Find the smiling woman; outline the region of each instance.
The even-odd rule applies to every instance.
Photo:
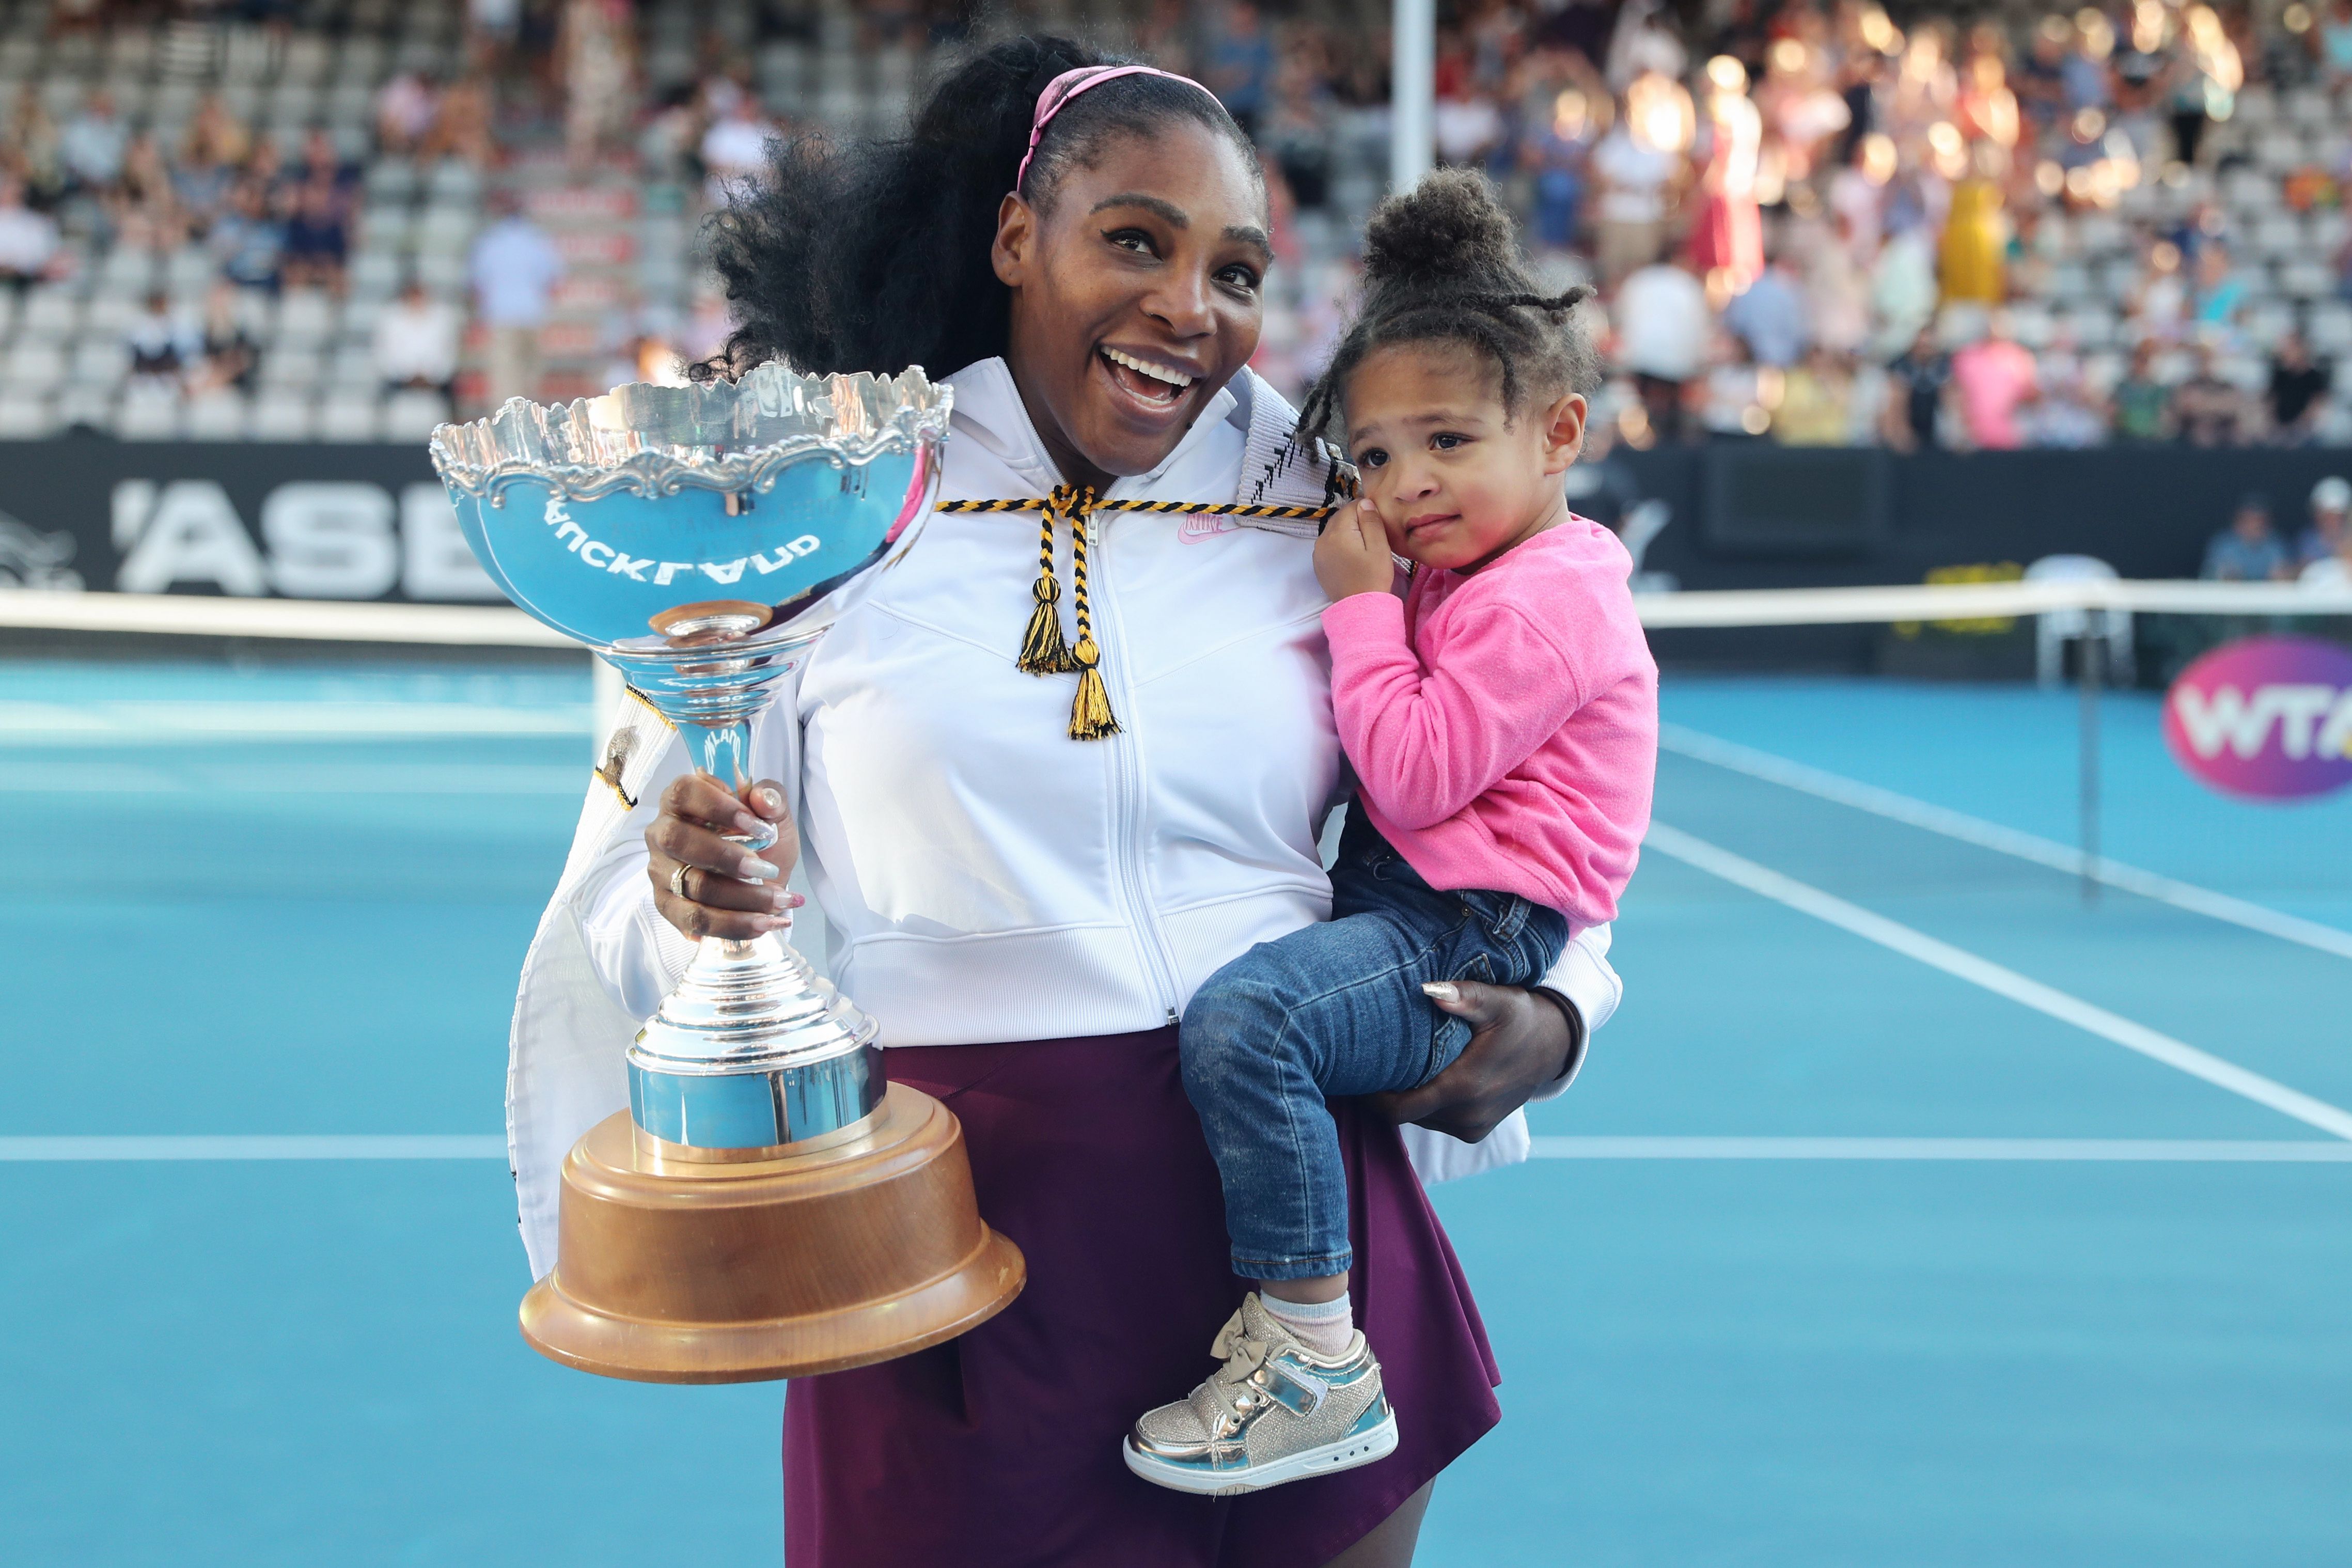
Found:
[[[594,798],[525,973],[509,1078],[513,1157],[535,1274],[555,1266],[557,1170],[573,1138],[618,1107],[611,1068],[702,938],[740,938],[789,924],[796,860],[825,920],[830,976],[880,1021],[887,1072],[946,1101],[960,1120],[983,1213],[1027,1257],[1028,1290],[961,1339],[894,1362],[794,1382],[785,1408],[786,1557],[797,1568],[940,1563],[1206,1568],[1407,1563],[1433,1478],[1498,1419],[1492,1354],[1395,1121],[1415,1120],[1413,1153],[1456,1173],[1525,1155],[1521,1102],[1564,1081],[1618,994],[1603,926],[1581,934],[1538,990],[1465,984],[1451,1005],[1477,1031],[1459,1063],[1393,1103],[1339,1109],[1360,1320],[1411,1425],[1391,1456],[1275,1499],[1185,1496],[1129,1475],[1120,1446],[1138,1412],[1200,1377],[1211,1346],[1244,1334],[1216,1171],[1179,1073],[1176,1023],[1202,982],[1243,952],[1328,918],[1331,895],[1318,844],[1344,790],[1307,514],[1348,482],[1343,466],[1251,372],[1271,244],[1257,155],[1218,100],[1198,84],[1049,39],[1014,39],[974,56],[937,83],[902,141],[782,146],[763,181],[715,225],[712,251],[741,324],[711,375],[780,358],[809,372],[929,370],[954,390],[938,514],[920,541],[816,647],[753,740],[759,783],[735,795],[690,770],[673,736],[640,719],[613,741],[614,792]],[[1249,526],[1192,530],[1183,513],[1206,506]],[[780,831],[763,858],[742,841],[762,818]]]

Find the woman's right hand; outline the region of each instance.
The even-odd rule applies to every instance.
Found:
[[[647,871],[660,915],[688,937],[745,940],[788,925],[788,911],[804,901],[784,887],[797,857],[797,836],[781,785],[764,779],[733,795],[710,775],[696,773],[677,777],[663,793],[660,813],[644,835],[650,851]],[[730,838],[730,835],[757,842],[772,835],[774,841],[765,851]]]

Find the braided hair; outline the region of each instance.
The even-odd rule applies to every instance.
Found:
[[[1321,435],[1342,412],[1348,378],[1376,349],[1411,343],[1454,343],[1478,353],[1499,370],[1503,402],[1508,415],[1570,392],[1588,395],[1601,383],[1600,361],[1580,322],[1569,313],[1593,292],[1582,285],[1548,297],[1529,275],[1521,258],[1512,218],[1484,175],[1465,169],[1446,169],[1425,176],[1412,190],[1385,199],[1367,225],[1363,257],[1365,284],[1360,306],[1330,363],[1307,397],[1299,426],[1301,438]]]
[[[1006,351],[1011,293],[995,276],[991,257],[1001,205],[1025,153],[1037,97],[1058,74],[1081,67],[1129,63],[1064,37],[1021,36],[972,54],[935,82],[902,139],[837,143],[812,135],[777,145],[763,175],[711,221],[706,237],[712,261],[740,324],[718,356],[695,371],[701,377],[735,374],[778,358],[806,373],[893,373],[918,363],[940,375]],[[1247,137],[1217,100],[1193,85],[1150,75],[1114,79],[1073,100],[1052,120],[1021,182],[1021,194],[1045,216],[1071,170],[1093,165],[1116,137],[1152,137],[1184,120],[1202,125],[1234,145],[1262,186],[1256,153]]]

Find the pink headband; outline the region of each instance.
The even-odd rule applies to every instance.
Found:
[[[1048,125],[1070,100],[1086,92],[1119,78],[1143,75],[1161,78],[1196,88],[1214,100],[1215,95],[1202,84],[1184,76],[1147,66],[1134,65],[1118,67],[1084,67],[1066,71],[1052,79],[1038,96],[1027,148],[1017,171],[1013,190],[1018,193],[1033,157]]]

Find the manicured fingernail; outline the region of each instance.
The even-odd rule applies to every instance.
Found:
[[[740,834],[756,837],[767,832],[767,825],[749,812],[739,812],[734,816],[733,824],[735,831]]]
[[[780,879],[782,873],[778,866],[756,857],[746,856],[740,875],[746,879],[758,881]]]
[[[754,790],[754,801],[761,810],[772,816],[781,814],[783,809],[783,801],[779,792],[767,788]]]
[[[754,925],[762,932],[773,931],[787,926],[789,922],[778,916],[769,915],[753,915],[751,919]]]
[[[788,891],[780,887],[769,890],[770,910],[776,911],[787,911],[801,907],[804,901],[801,895]]]
[[[1448,1002],[1458,1000],[1459,994],[1456,986],[1449,982],[1424,983],[1422,988],[1425,995],[1436,1001]]]

